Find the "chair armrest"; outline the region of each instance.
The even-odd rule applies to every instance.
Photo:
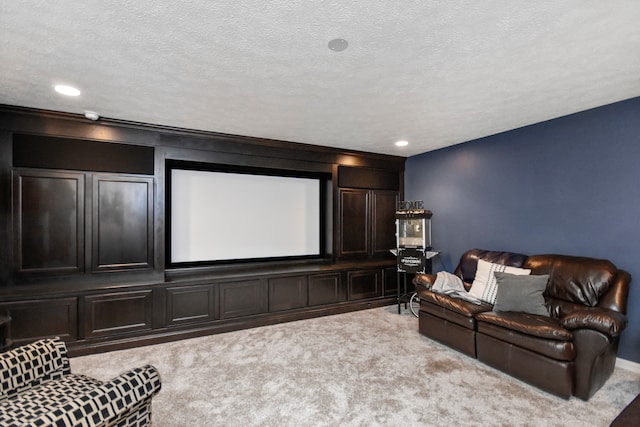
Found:
[[[560,319],[560,324],[565,328],[570,330],[581,329],[592,329],[603,333],[612,337],[618,336],[626,327],[628,321],[625,315],[616,311],[600,308],[586,308],[574,311]]]
[[[70,366],[65,343],[59,337],[49,339],[43,339],[30,344],[19,347],[4,353],[0,353],[0,400],[13,395],[47,381],[58,379],[70,372]]]
[[[86,425],[97,426],[115,425],[114,421],[125,415],[133,408],[149,399],[160,390],[161,386],[160,376],[156,368],[150,364],[129,371],[105,383],[93,390],[71,401],[65,403],[64,407],[55,409],[42,415],[36,420],[32,421],[30,425],[45,427]]]
[[[437,276],[434,274],[425,274],[419,273],[414,276],[412,283],[416,286],[416,290],[420,286],[427,290],[431,288],[435,282]]]

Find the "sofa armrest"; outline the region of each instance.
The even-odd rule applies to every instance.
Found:
[[[586,308],[574,311],[560,319],[560,322],[563,327],[570,330],[583,329],[592,329],[600,332],[612,337],[618,336],[626,327],[628,321],[625,315],[616,311],[600,308],[584,307]]]
[[[70,372],[70,366],[65,343],[59,337],[49,339],[43,339],[30,344],[19,347],[4,353],[0,353],[0,400],[14,395],[47,381],[58,379]]]
[[[71,401],[65,403],[64,407],[55,409],[42,415],[36,420],[32,421],[30,425],[45,427],[85,425],[100,426],[115,425],[114,421],[118,420],[128,414],[131,410],[147,401],[160,390],[161,386],[160,376],[156,368],[150,364],[129,371],[105,383],[93,390]]]
[[[421,287],[428,290],[432,287],[435,282],[437,276],[434,274],[427,274],[419,273],[414,276],[412,282],[416,287],[417,291]]]

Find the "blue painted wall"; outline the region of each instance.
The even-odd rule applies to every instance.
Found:
[[[621,337],[618,357],[640,363],[640,97],[624,101],[408,158],[405,176],[405,200],[424,200],[425,208],[433,211],[432,226],[433,246],[443,253],[434,260],[434,270],[452,271],[462,253],[471,248],[513,251],[528,254],[556,253],[609,259],[620,268],[630,271],[632,279],[628,313],[629,325]]]

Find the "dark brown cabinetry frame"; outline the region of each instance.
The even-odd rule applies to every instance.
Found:
[[[85,354],[375,307],[396,303],[394,259],[388,252],[395,244],[393,220],[397,200],[401,197],[405,158],[367,153],[354,153],[332,148],[103,119],[91,123],[79,115],[34,110],[0,105],[0,260],[0,313],[8,313],[12,319],[9,330],[15,346],[46,336],[61,336],[67,343],[72,354]],[[170,190],[165,169],[173,162],[300,172],[325,177],[323,197],[322,258],[308,260],[256,262],[222,265],[167,267],[167,194]],[[254,209],[259,217],[259,206],[233,207]]]

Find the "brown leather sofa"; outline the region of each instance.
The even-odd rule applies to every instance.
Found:
[[[419,328],[420,333],[460,351],[489,365],[546,391],[567,399],[573,395],[586,401],[603,385],[614,371],[619,335],[627,325],[626,309],[631,277],[626,271],[618,269],[610,262],[606,260],[560,255],[540,255],[528,256],[523,254],[472,249],[463,254],[454,274],[462,279],[465,288],[469,290],[474,279],[479,258],[494,263],[532,270],[530,275],[550,275],[543,296],[549,317],[517,311],[494,311],[494,305],[487,303],[476,304],[431,290],[437,275],[417,274],[413,280],[420,297]]]

